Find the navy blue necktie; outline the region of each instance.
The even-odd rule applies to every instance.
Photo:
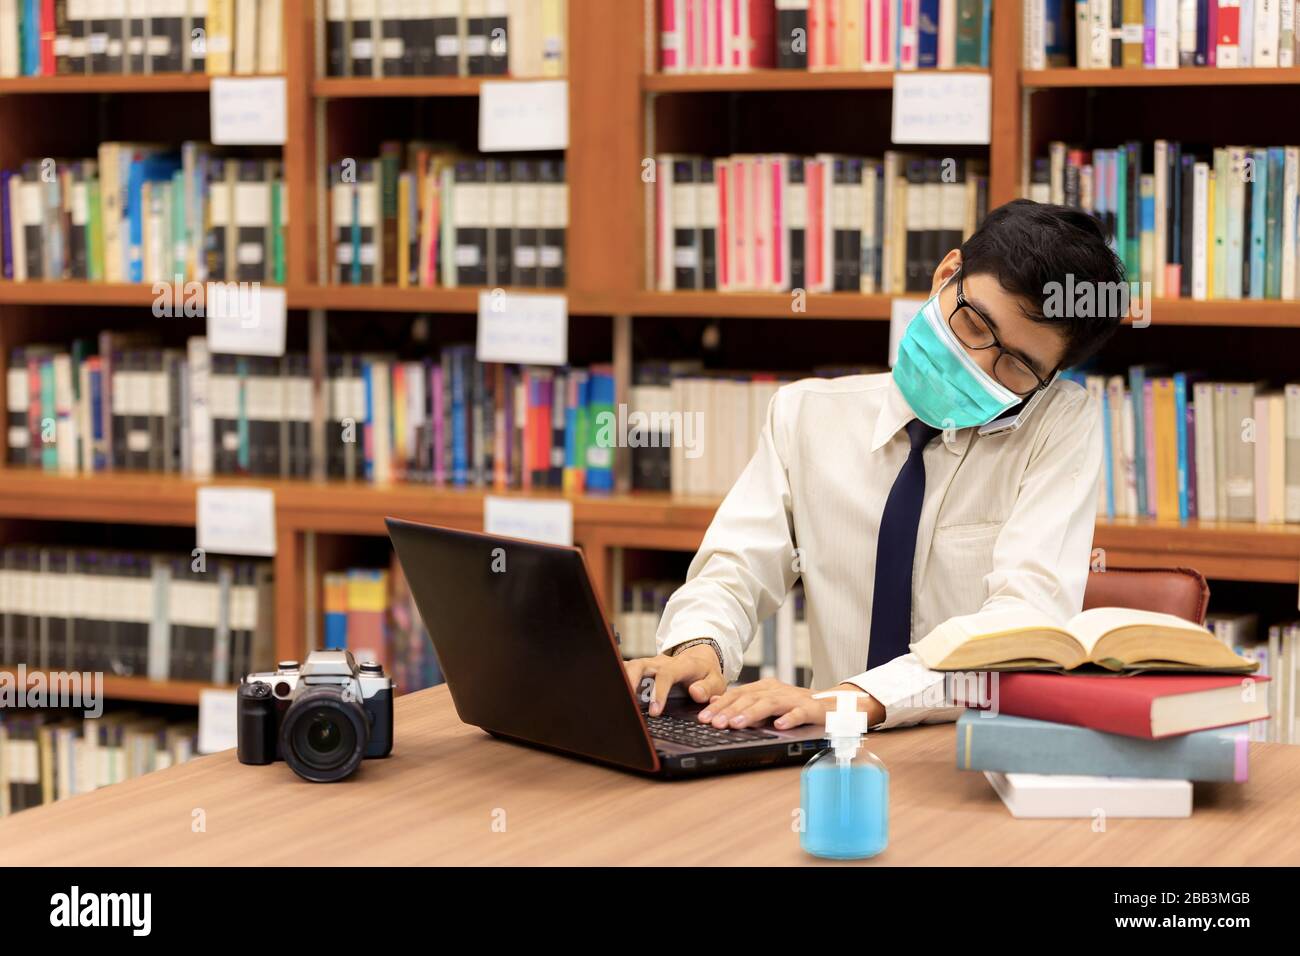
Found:
[[[906,424],[911,450],[890,491],[882,514],[876,553],[874,593],[871,617],[868,669],[874,668],[908,652],[911,626],[912,576],[918,526],[925,492],[924,448],[940,431],[917,418]]]

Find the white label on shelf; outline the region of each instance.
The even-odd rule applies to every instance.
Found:
[[[567,364],[567,299],[566,295],[521,294],[507,293],[503,289],[480,292],[478,314],[476,356],[478,361],[528,364],[563,365]]]
[[[286,81],[284,77],[214,77],[211,82],[210,97],[210,140],[213,145],[284,145],[286,138]]]
[[[237,744],[237,692],[233,690],[202,689],[199,696],[198,735],[198,751],[204,755],[235,748]]]
[[[196,500],[197,546],[206,552],[259,556],[274,556],[276,552],[276,529],[274,492],[270,489],[203,486],[197,489]]]
[[[990,76],[982,73],[902,72],[894,76],[892,127],[891,139],[894,144],[963,144],[986,145],[990,143]]]
[[[569,144],[568,80],[529,81],[487,81],[481,85],[479,121],[479,151],[484,152],[567,149]]]
[[[908,325],[924,303],[922,299],[916,298],[896,297],[891,302],[889,353],[889,364],[891,369],[896,362],[900,343]]]
[[[526,498],[487,496],[484,500],[484,529],[487,533],[558,545],[571,545],[573,541],[573,515],[571,502],[564,499],[535,500]]]
[[[205,311],[207,319],[207,341],[211,353],[271,356],[282,356],[285,351],[286,319],[286,297],[284,288],[264,286],[255,282],[208,282],[205,288]]]

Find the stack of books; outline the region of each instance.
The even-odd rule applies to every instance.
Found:
[[[1013,815],[1027,817],[1187,817],[1192,811],[1192,780],[1244,782],[1248,775],[1249,723],[1270,717],[1271,685],[1253,662],[1240,657],[1201,626],[1168,614],[1124,608],[1095,608],[1079,613],[1063,627],[1030,609],[984,612],[952,618],[911,646],[923,664],[935,670],[961,672],[954,682],[955,702],[972,707],[957,723],[958,769],[983,771]]]
[[[238,159],[215,153],[207,143],[187,142],[178,150],[132,143],[104,142],[93,160],[34,159],[0,172],[0,235],[4,279],[171,283],[179,279],[283,283],[288,203],[281,162],[272,160]]]
[[[0,549],[0,666],[68,672],[99,672],[115,676],[231,684],[251,672],[273,666],[274,596],[269,562],[61,547],[15,545]]]
[[[283,0],[180,0],[171,4],[152,4],[142,0],[120,0],[115,4],[75,0],[0,0],[0,77],[74,75],[144,75],[168,73],[206,73],[211,75],[280,73],[284,69]]]
[[[324,576],[324,649],[350,649],[357,661],[373,660],[381,662],[396,684],[397,694],[408,693],[443,683],[444,679],[429,634],[423,623],[396,555],[387,569],[359,568],[327,572]]]
[[[723,0],[660,0],[660,68],[664,73],[733,72],[770,68],[823,71],[907,70],[988,67],[992,0]]]
[[[713,290],[728,292],[844,292],[879,293],[928,292],[936,263],[973,233],[987,212],[987,164],[981,160],[929,158],[888,150],[881,159],[831,154],[804,157],[782,154],[712,158],[668,153],[657,157],[655,196],[656,283],[658,291]]]
[[[328,77],[467,76],[563,77],[567,69],[568,0],[424,0],[410,5],[391,0],[326,0],[326,67]]]
[[[1122,375],[1067,373],[1091,393],[1102,418],[1104,463],[1097,510],[1101,517],[1152,517],[1164,520],[1204,519],[1267,523],[1300,522],[1300,382],[1271,389],[1265,382],[1212,381],[1195,372],[1174,372],[1157,365],[1136,365]]]
[[[57,710],[0,710],[0,816],[90,792],[95,789],[188,761],[197,754],[198,727],[192,723],[174,723],[128,711],[112,713],[92,718]]]
[[[1034,161],[1029,198],[1083,209],[1099,217],[1107,225],[1115,251],[1123,261],[1129,281],[1146,283],[1155,297],[1206,299],[1294,299],[1300,296],[1296,267],[1300,236],[1298,189],[1300,182],[1300,146],[1225,146],[1196,151],[1178,141],[1156,140],[1148,147],[1134,140],[1112,149],[1079,149],[1058,141],[1049,145],[1049,155]]]
[[[565,285],[568,192],[564,159],[467,157],[426,143],[383,143],[380,158],[371,160],[344,159],[330,166],[330,234],[333,238],[333,282],[346,285],[387,285],[399,288],[489,286],[560,288]]]
[[[1294,5],[1280,0],[1202,0],[1193,3],[1176,0],[1026,0],[1024,11],[1024,66],[1028,69],[1073,66],[1083,69],[1213,67],[1292,67],[1297,62]]]

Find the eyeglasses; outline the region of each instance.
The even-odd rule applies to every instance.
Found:
[[[1041,389],[1046,388],[1049,383],[1043,379],[1019,357],[1006,350],[992,330],[990,321],[965,298],[962,287],[962,276],[958,271],[956,297],[957,305],[949,316],[948,321],[952,332],[964,346],[973,350],[983,350],[996,347],[999,351],[993,366],[993,375],[998,382],[1018,396],[1026,397]]]

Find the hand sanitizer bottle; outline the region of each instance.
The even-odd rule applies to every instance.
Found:
[[[830,691],[814,695],[815,698],[837,698],[837,708],[826,715],[826,733],[831,746],[819,752],[808,762],[801,774],[802,833],[800,843],[805,851],[816,856],[837,859],[859,859],[874,856],[886,849],[888,834],[888,772],[880,760],[862,746],[869,721],[868,714],[857,709],[857,699],[864,695],[848,691]]]

